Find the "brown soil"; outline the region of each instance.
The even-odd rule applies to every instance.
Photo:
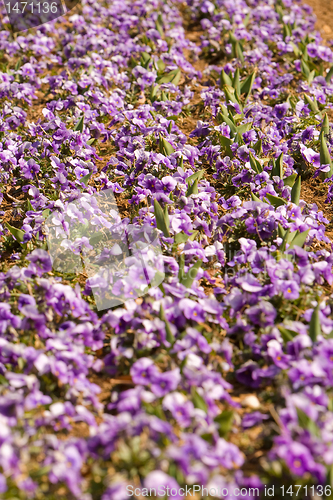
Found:
[[[313,11],[317,18],[316,28],[320,31],[323,38],[327,41],[333,39],[333,0],[306,0],[304,3],[312,7]]]

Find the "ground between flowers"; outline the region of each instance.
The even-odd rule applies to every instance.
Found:
[[[235,0],[101,1],[85,0],[67,16],[29,32],[10,35],[4,15],[0,41],[0,173],[1,177],[0,370],[0,496],[5,499],[120,500],[130,498],[126,486],[179,488],[196,484],[230,491],[226,498],[235,498],[234,488],[246,488],[248,498],[265,497],[264,486],[275,488],[275,498],[284,498],[282,486],[291,487],[293,498],[333,498],[333,353],[332,150],[333,56],[328,16],[318,15],[324,41],[314,29],[314,19],[308,7],[295,0]],[[74,222],[81,217],[72,208],[76,198],[112,188],[119,208],[118,227],[134,226],[159,229],[167,279],[145,296],[108,311],[97,312],[88,275],[56,272],[52,267],[45,237],[45,221],[53,213],[59,226],[65,227],[64,211],[71,212]],[[130,300],[141,284],[135,276],[125,290]],[[103,227],[104,219],[94,212],[96,228]],[[78,236],[73,244],[83,247],[87,242]]]

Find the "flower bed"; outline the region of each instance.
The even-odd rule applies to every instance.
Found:
[[[74,13],[32,31],[13,35],[3,27],[0,40],[1,87],[0,160],[1,164],[0,387],[0,498],[39,499],[121,500],[163,485],[178,492],[171,497],[181,498],[180,488],[197,486],[227,491],[225,498],[235,498],[235,488],[243,489],[245,498],[265,497],[265,488],[275,488],[275,498],[283,498],[288,486],[301,485],[297,498],[314,497],[315,490],[329,498],[333,477],[333,344],[332,247],[326,229],[330,222],[313,199],[302,200],[303,186],[314,186],[331,203],[333,196],[331,149],[333,142],[329,120],[333,99],[333,54],[314,30],[309,8],[295,1],[228,0],[148,1],[97,2],[84,0]],[[53,271],[44,229],[46,218],[65,209],[84,192],[91,195],[103,189],[113,189],[124,225],[156,227],[159,231],[166,273],[164,282],[142,297],[111,310],[97,312],[87,275]]]

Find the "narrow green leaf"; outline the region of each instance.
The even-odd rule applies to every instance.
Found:
[[[261,202],[263,201],[253,193],[251,193],[251,195],[252,201]]]
[[[312,341],[316,343],[318,336],[322,334],[320,322],[319,311],[319,304],[318,304],[313,311],[310,322],[309,327],[309,335]]]
[[[333,76],[333,65],[328,72],[325,78],[326,82],[329,83],[330,83]]]
[[[267,193],[266,196],[270,203],[275,207],[278,207],[287,204],[286,200],[285,200],[282,198],[276,196],[270,195],[272,194]]]
[[[220,78],[221,80],[221,86],[225,85],[232,86],[232,80],[224,70],[223,71],[222,69]]]
[[[222,120],[229,126],[231,134],[231,137],[235,137],[233,136],[237,133],[237,129],[235,125],[232,121],[228,116],[222,115]]]
[[[177,244],[185,243],[189,238],[189,237],[190,236],[183,232],[179,232],[181,233],[177,233],[174,237],[174,242]]]
[[[194,241],[196,237],[199,232],[200,231],[196,230],[190,235],[192,236],[189,236],[189,240],[192,241]]]
[[[262,139],[259,139],[253,147],[253,148],[259,157],[263,152],[262,145]]]
[[[181,283],[182,278],[183,280],[185,275],[184,268],[185,262],[185,258],[184,254],[181,254],[179,260],[179,267],[178,278]]]
[[[307,230],[303,232],[296,235],[291,242],[288,248],[288,250],[292,249],[295,246],[303,247],[307,237],[310,230]]]
[[[241,135],[246,132],[252,127],[252,123],[244,123],[246,124],[242,124],[236,127],[237,133],[239,133]]]
[[[179,68],[178,69],[170,71],[168,74],[164,75],[163,75],[156,80],[158,84],[169,83],[173,83],[177,86],[180,80],[181,74],[181,72]]]
[[[288,329],[281,325],[280,325],[277,327],[280,332],[284,342],[287,342],[292,341],[297,334],[297,333],[289,329]]]
[[[235,92],[234,88],[227,85],[224,86],[224,91],[226,96],[227,102],[231,102],[235,104],[239,104],[239,102],[235,94]]]
[[[303,59],[302,57],[301,62],[301,70],[303,74],[304,74],[306,78],[308,78],[310,74],[310,70],[308,65]]]
[[[164,62],[160,59],[159,59],[156,64],[157,64],[157,67],[159,71],[164,71],[166,66]]]
[[[34,210],[31,204],[30,200],[27,200],[27,211],[34,211]]]
[[[87,143],[90,147],[91,146],[94,145],[97,141],[97,139],[96,138],[92,138],[88,140]]]
[[[202,264],[202,260],[200,258],[188,271],[181,280],[181,283],[187,288],[191,288],[192,285],[200,268]]]
[[[159,13],[156,23],[156,28],[162,38],[164,38],[163,21],[162,15],[160,14]]]
[[[198,194],[198,179],[196,179],[193,183],[193,184],[188,187],[186,194],[187,197],[192,195],[193,194]]]
[[[317,103],[315,99],[313,100],[306,94],[304,94],[304,99],[306,103],[309,107],[312,112],[317,113],[319,112],[319,109]]]
[[[278,227],[278,236],[282,238],[284,237],[287,231],[283,228],[283,227],[279,222]]]
[[[239,41],[237,41],[235,45],[235,53],[237,58],[242,62],[245,60],[242,47]]]
[[[80,182],[82,182],[87,186],[88,183],[90,179],[93,174],[93,171],[91,171],[80,179]]]
[[[171,331],[170,325],[168,321],[165,316],[165,312],[163,307],[161,303],[160,308],[160,313],[159,315],[161,320],[164,321],[165,325],[166,335],[166,340],[172,345],[174,344],[175,338]]]
[[[285,186],[293,187],[294,184],[297,177],[297,173],[294,173],[284,179],[283,180]]]
[[[240,91],[240,75],[239,68],[236,68],[236,71],[235,71],[232,83],[233,88],[234,88],[236,93],[238,96],[239,97],[241,92]]]
[[[78,131],[82,133],[83,129],[84,121],[84,114],[77,123],[75,127],[74,126],[74,131]]]
[[[262,167],[259,161],[254,158],[251,152],[250,151],[249,156],[250,164],[252,169],[258,174],[262,172]]]
[[[328,118],[327,113],[325,113],[322,125],[321,132],[323,134],[328,135],[330,132],[330,126]]]
[[[154,203],[154,213],[155,215],[157,228],[161,230],[166,238],[170,237],[169,228],[165,219],[165,216],[161,206],[157,200],[155,198]]]
[[[204,170],[201,170],[196,172],[190,176],[186,178],[186,182],[190,185],[193,181],[198,180],[199,180],[203,177],[204,173]]]
[[[50,209],[46,209],[42,211],[42,215],[45,219],[51,214],[51,210]]]
[[[151,60],[151,56],[146,52],[143,52],[141,55],[140,64],[146,69],[147,69]]]
[[[273,166],[272,172],[271,176],[278,176],[281,180],[283,177],[283,153],[281,153],[276,161],[274,161]]]
[[[22,243],[24,238],[24,234],[26,234],[21,230],[16,228],[10,225],[6,222],[5,221],[5,225],[10,232],[19,243]]]
[[[332,176],[332,163],[330,153],[327,146],[326,140],[324,134],[320,133],[320,161],[321,165],[327,165],[327,164],[331,166],[330,170],[327,172],[321,172],[320,178],[327,178]]]
[[[224,411],[214,418],[214,421],[219,424],[219,429],[218,429],[220,437],[225,437],[228,433],[231,430],[234,418],[234,412],[231,410],[224,410]]]
[[[295,183],[292,188],[291,195],[291,200],[294,204],[298,205],[300,200],[301,186],[301,176],[298,176],[298,177]]]
[[[165,138],[160,135],[159,140],[159,147],[160,151],[164,156],[168,156],[174,153],[175,151],[173,147]]]
[[[241,94],[246,94],[246,99],[248,98],[251,93],[254,82],[256,76],[256,72],[255,71],[247,77],[241,84],[240,86],[240,90]]]
[[[207,413],[207,405],[203,397],[198,393],[196,389],[192,386],[192,401],[195,407],[200,409]]]
[[[166,226],[169,230],[170,226],[170,223],[168,210],[168,206],[166,203],[164,210],[164,218],[165,220]]]

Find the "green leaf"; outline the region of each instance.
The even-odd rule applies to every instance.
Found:
[[[200,258],[188,271],[182,278],[180,281],[186,288],[191,288],[192,285],[200,268],[202,264],[202,260]]]
[[[163,21],[162,15],[160,14],[159,13],[156,23],[156,28],[162,38],[164,38]]]
[[[311,84],[314,79],[316,75],[315,72],[316,74],[315,70],[312,70],[309,75],[307,79],[308,83]]]
[[[327,113],[325,113],[322,125],[321,132],[323,134],[328,135],[330,132],[330,126],[328,118]]]
[[[92,138],[91,140],[90,138],[87,142],[88,145],[90,146],[94,145],[97,141],[97,140],[96,138]]]
[[[80,179],[80,182],[82,182],[87,186],[88,183],[90,179],[93,174],[93,171],[91,171]]]
[[[191,196],[193,194],[198,194],[198,179],[196,179],[193,183],[193,184],[188,187],[186,194],[187,197]]]
[[[329,83],[331,82],[331,79],[333,75],[333,65],[328,72],[325,78],[326,82]]]
[[[219,434],[221,437],[225,437],[228,433],[231,430],[234,418],[234,412],[231,410],[225,410],[213,419],[215,420],[214,421],[219,424]]]
[[[239,68],[236,68],[236,71],[235,71],[232,83],[233,88],[234,88],[237,95],[240,96],[240,75]]]
[[[233,158],[234,155],[233,152],[230,147],[233,142],[232,139],[225,137],[220,134],[219,137],[219,141],[222,148],[224,148],[226,155],[230,157],[231,158]]]
[[[299,426],[310,431],[310,433],[317,437],[320,435],[320,431],[316,424],[304,411],[297,407],[296,408],[298,419]]]
[[[278,236],[282,238],[284,237],[287,231],[283,228],[283,227],[279,222],[278,227]]]
[[[263,152],[262,145],[262,139],[259,139],[253,147],[253,148],[259,157]]]
[[[6,222],[5,221],[5,225],[10,232],[19,243],[22,243],[24,238],[24,234],[26,234],[21,230],[16,228],[10,225]]]
[[[224,91],[226,96],[227,102],[231,102],[235,104],[239,104],[239,102],[235,94],[235,91],[233,87],[226,85],[224,87]]]
[[[255,71],[251,74],[241,83],[240,88],[240,93],[242,94],[246,94],[246,99],[248,98],[252,90],[252,89],[256,75],[256,73]]]
[[[294,204],[298,205],[300,200],[301,186],[301,176],[298,176],[298,177],[295,183],[292,188],[291,195],[291,200]]]
[[[224,70],[223,71],[222,69],[220,78],[221,80],[221,84],[223,85],[227,85],[231,87],[232,87],[232,80]]]
[[[179,232],[181,233],[177,233],[174,237],[174,242],[177,244],[185,243],[189,238],[189,237],[190,236],[183,232]]]
[[[51,210],[50,209],[46,209],[42,211],[42,216],[46,219],[51,214]]]
[[[146,52],[143,52],[141,55],[140,64],[146,69],[147,69],[151,60],[151,56]]]
[[[204,174],[204,170],[201,170],[196,172],[190,176],[186,178],[186,181],[189,185],[196,180],[200,180],[203,176]]]
[[[310,230],[307,230],[303,232],[296,235],[291,242],[288,248],[288,250],[292,249],[294,246],[298,246],[302,248],[305,242],[307,237]]]
[[[27,211],[34,211],[34,210],[31,204],[30,200],[27,200]]]
[[[320,133],[320,161],[321,165],[327,164],[331,166],[330,170],[327,172],[321,172],[320,178],[327,178],[332,176],[332,165],[331,157],[329,152],[324,134]]]
[[[235,125],[231,119],[227,116],[226,115],[222,115],[221,120],[222,118],[222,122],[221,123],[225,122],[229,127],[230,128],[231,136],[232,138],[237,133],[237,129]]]
[[[288,342],[293,340],[296,335],[297,337],[297,333],[289,329],[288,329],[281,325],[280,325],[277,327],[280,332],[284,342]]]
[[[157,62],[157,67],[159,71],[164,71],[166,66],[164,62],[160,59]]]
[[[239,41],[237,41],[235,45],[235,54],[238,59],[242,62],[244,62],[245,58],[244,60],[243,50],[241,45]]]
[[[189,240],[192,241],[194,241],[196,237],[199,232],[200,231],[196,230],[189,236]]]
[[[276,161],[274,161],[273,166],[272,172],[271,173],[271,177],[276,176],[280,177],[281,180],[283,177],[283,153],[281,153]]]
[[[167,228],[170,228],[170,223],[168,209],[168,205],[166,204],[164,208],[164,217]]]
[[[154,213],[155,215],[157,228],[161,230],[166,238],[170,238],[169,227],[168,223],[165,219],[165,215],[159,202],[155,199],[154,202]]]
[[[198,393],[196,389],[192,386],[192,401],[195,407],[200,409],[207,413],[207,405],[203,397]]]
[[[319,312],[319,304],[318,304],[313,311],[309,325],[309,335],[312,341],[316,343],[318,336],[322,334],[320,321]]]
[[[239,125],[236,127],[237,133],[239,133],[241,135],[246,132],[252,127],[252,123],[249,122],[244,124]]]
[[[285,200],[282,198],[275,196],[272,195],[268,193],[267,192],[266,197],[269,201],[274,207],[278,207],[287,204],[286,200]]]
[[[252,169],[258,174],[262,172],[263,170],[262,166],[258,160],[254,158],[254,157],[250,151],[249,156],[250,164]]]
[[[75,127],[74,126],[74,131],[78,131],[82,133],[83,129],[84,121],[84,114],[77,123]]]
[[[251,197],[252,201],[259,202],[263,203],[262,202],[262,200],[253,193],[251,193]]]
[[[175,338],[171,331],[170,325],[168,321],[165,316],[165,312],[163,307],[161,303],[160,308],[160,313],[159,315],[161,320],[164,321],[165,325],[166,335],[166,339],[172,346],[175,341]]]
[[[307,94],[304,94],[304,99],[306,103],[309,107],[311,111],[315,113],[319,113],[319,109],[317,103],[315,99],[315,97],[313,101]]]
[[[285,186],[293,187],[294,184],[297,177],[297,173],[294,173],[284,179],[283,180]]]
[[[178,278],[181,283],[182,278],[183,280],[185,276],[184,268],[185,264],[185,258],[184,254],[181,254],[179,260],[179,267]]]
[[[181,77],[181,72],[179,68],[178,69],[170,71],[169,73],[163,76],[162,76],[156,80],[158,84],[169,83],[173,83],[174,85],[178,85],[179,82]]]
[[[160,151],[164,156],[168,156],[174,153],[175,151],[175,150],[171,144],[163,137],[160,134],[159,139],[159,145]]]
[[[308,65],[304,60],[302,57],[301,62],[301,70],[303,74],[304,74],[306,78],[308,78],[310,74],[310,70]]]

